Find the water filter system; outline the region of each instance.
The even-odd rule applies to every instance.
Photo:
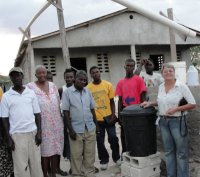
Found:
[[[199,85],[199,83],[198,70],[196,69],[194,65],[190,65],[189,69],[187,71],[187,85],[190,86],[195,86]]]

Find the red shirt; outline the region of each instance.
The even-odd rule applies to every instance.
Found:
[[[120,96],[121,96],[123,101],[123,104],[126,108],[126,106],[136,104],[140,104],[140,97],[142,92],[146,92],[146,87],[143,79],[140,77],[136,75],[135,75],[130,78],[121,79],[118,83],[116,89],[115,95]]]

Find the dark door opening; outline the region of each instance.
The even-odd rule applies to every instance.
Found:
[[[87,58],[81,57],[79,58],[70,58],[71,66],[77,69],[78,70],[83,70],[87,72],[86,59]]]
[[[154,70],[157,71],[161,70],[161,68],[164,62],[164,55],[160,54],[162,55],[150,55],[150,58],[153,60],[154,66],[155,67]]]

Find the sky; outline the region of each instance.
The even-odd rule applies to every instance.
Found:
[[[28,23],[43,5],[47,0],[12,0],[10,1],[0,0],[0,53],[1,55],[0,74],[4,75],[8,75],[9,70],[14,66],[14,62],[22,39],[22,34],[18,28],[25,29]],[[62,3],[64,11],[65,26],[67,27],[86,21],[123,9],[125,7],[118,4],[110,0],[62,0]],[[188,1],[178,0],[130,0],[134,3],[157,14],[161,11],[167,15],[167,8],[173,8],[174,16],[174,20],[177,22],[198,30],[200,31],[200,9],[199,11],[200,4],[200,0],[192,0]],[[32,37],[48,33],[54,31],[58,30],[58,24],[56,8],[54,6],[50,6],[34,23],[31,28],[31,33]]]

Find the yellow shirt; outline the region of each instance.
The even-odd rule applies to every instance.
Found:
[[[96,107],[95,105],[95,110],[97,121],[103,121],[103,117],[107,116],[112,114],[110,104],[110,99],[114,98],[114,89],[111,83],[107,81],[103,80],[102,80],[100,84],[96,85],[92,83],[92,82],[87,85],[87,87],[90,91],[92,94],[95,101]]]
[[[1,99],[3,95],[3,91],[1,87],[0,88],[0,102],[1,100]]]

